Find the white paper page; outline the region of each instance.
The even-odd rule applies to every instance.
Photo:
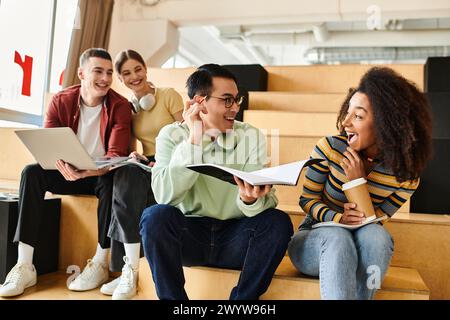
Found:
[[[101,168],[119,163],[127,160],[131,158],[129,157],[110,157],[112,158],[106,157],[100,157],[102,158],[97,158],[95,159],[95,163],[98,168]]]
[[[252,174],[271,179],[275,181],[275,180],[279,183],[290,184],[292,185],[296,183],[300,172],[304,164],[307,160],[295,162],[274,167],[266,168],[252,172]],[[268,180],[267,178],[263,180]]]
[[[327,227],[340,227],[348,229],[357,229],[371,223],[374,223],[383,220],[387,219],[387,216],[385,215],[376,219],[364,222],[360,224],[354,225],[350,225],[339,223],[338,223],[331,221],[318,223],[313,225],[312,228]]]

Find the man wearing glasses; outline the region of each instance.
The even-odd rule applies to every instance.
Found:
[[[145,255],[150,265],[157,294],[160,299],[189,299],[183,287],[185,282],[182,266],[211,266],[242,270],[238,284],[231,290],[230,299],[257,299],[267,290],[276,269],[283,257],[294,229],[287,214],[274,208],[278,201],[271,186],[254,187],[236,178],[236,185],[186,169],[186,165],[196,163],[214,163],[245,171],[261,169],[267,162],[265,137],[259,130],[243,122],[234,121],[243,100],[238,94],[236,77],[223,67],[209,63],[198,68],[187,80],[188,94],[191,100],[186,103],[183,114],[184,122],[172,124],[163,128],[156,140],[156,163],[152,170],[152,188],[158,204],[145,209],[141,219],[140,227]]]

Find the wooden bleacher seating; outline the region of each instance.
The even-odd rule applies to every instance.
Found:
[[[260,128],[281,130],[279,140],[272,139],[273,132],[267,131],[269,155],[274,142],[279,144],[279,164],[308,157],[312,148],[320,137],[336,133],[336,114],[348,88],[357,84],[362,74],[372,66],[366,65],[267,67],[269,92],[250,92],[249,110],[245,111],[244,120]],[[450,219],[449,215],[419,214],[409,213],[409,202],[385,225],[393,236],[395,243],[395,250],[391,265],[381,290],[377,294],[376,299],[450,299]],[[62,196],[61,235],[59,273],[42,276],[37,287],[26,291],[22,299],[111,299],[100,294],[98,290],[84,293],[73,293],[66,289],[65,281],[69,275],[64,273],[68,265],[84,266],[86,260],[95,253],[97,217],[95,209],[98,201],[92,196]],[[186,289],[191,299],[227,299],[230,290],[235,284],[239,275],[239,271],[200,267],[185,268]],[[261,299],[320,299],[318,280],[298,274],[286,256],[276,274],[268,291]],[[17,188],[22,167],[34,161],[10,129],[0,128],[3,150],[0,154],[0,188],[13,190]],[[174,87],[186,98],[185,81],[194,68],[176,69],[159,69],[149,68],[149,77],[156,85]],[[296,187],[276,187],[280,203],[279,207],[289,213],[295,229],[305,217],[297,203],[302,189],[300,185]],[[143,258],[140,265],[139,292],[136,299],[156,299],[148,262]],[[392,67],[423,88],[423,65],[393,65]],[[116,84],[115,89],[126,96],[128,92]]]

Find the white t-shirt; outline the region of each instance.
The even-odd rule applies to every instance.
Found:
[[[83,102],[80,105],[80,116],[78,126],[77,136],[80,141],[91,157],[94,158],[103,157],[105,154],[105,149],[102,142],[100,132],[100,123],[102,107],[102,104],[92,107],[86,106]]]

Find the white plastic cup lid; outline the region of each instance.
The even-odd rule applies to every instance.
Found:
[[[342,185],[342,189],[343,191],[356,187],[365,183],[367,183],[367,180],[363,178],[357,178],[359,179],[355,179]]]

